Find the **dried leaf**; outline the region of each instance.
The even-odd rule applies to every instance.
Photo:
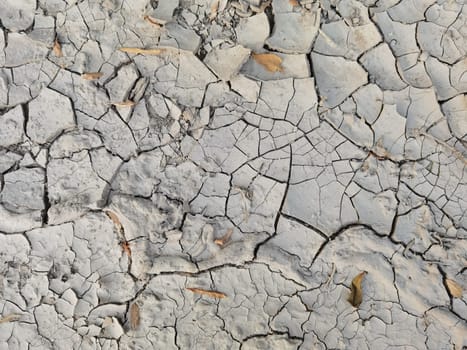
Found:
[[[275,54],[269,53],[265,53],[259,54],[253,53],[252,56],[253,58],[257,63],[261,65],[267,70],[271,72],[283,72],[282,62],[282,58]]]
[[[140,323],[140,310],[139,306],[135,303],[133,303],[130,307],[129,319],[130,323],[130,328],[133,330],[137,329]]]
[[[121,246],[124,253],[128,255],[128,257],[131,257],[132,253],[131,251],[130,244],[128,241],[124,241],[120,243]]]
[[[148,22],[153,25],[157,27],[158,28],[159,28],[164,24],[160,22],[159,22],[155,19],[147,15],[146,15],[142,18]]]
[[[103,73],[99,72],[92,72],[88,73],[84,73],[80,76],[84,79],[87,80],[95,80],[100,79],[103,75]]]
[[[185,288],[196,294],[206,295],[211,297],[220,299],[221,298],[225,298],[226,296],[224,293],[216,291],[206,290],[198,288]]]
[[[5,323],[17,321],[20,319],[21,315],[12,313],[14,314],[5,315],[4,317],[0,318],[0,324]]]
[[[228,229],[226,233],[220,238],[214,240],[214,243],[220,246],[224,246],[230,239],[233,233],[233,229],[231,228],[229,229]]]
[[[445,281],[447,288],[452,297],[458,298],[462,298],[463,292],[462,288],[458,283],[453,280],[446,278]]]
[[[113,212],[109,210],[105,210],[106,215],[110,218],[115,225],[119,232],[121,231],[123,227],[120,220],[119,219],[117,215]]]
[[[118,107],[130,107],[135,105],[135,102],[134,102],[130,100],[125,100],[127,101],[119,102],[115,102],[111,104]]]
[[[361,284],[364,277],[367,273],[366,271],[363,271],[355,277],[352,281],[351,288],[351,292],[348,301],[355,307],[361,306],[360,305],[362,301],[362,291]]]
[[[58,40],[58,38],[56,38],[54,42],[53,49],[54,55],[57,57],[63,57],[62,48],[61,50],[61,45]]]
[[[217,17],[219,5],[219,0],[214,0],[212,4],[211,5],[211,10],[209,18],[211,21],[215,19]]]
[[[289,4],[294,7],[296,6],[300,6],[300,2],[299,4],[298,0],[289,0]]]
[[[152,55],[159,55],[164,53],[168,50],[165,48],[147,49],[137,48],[127,47],[123,47],[119,49],[119,50],[126,53],[133,54]]]

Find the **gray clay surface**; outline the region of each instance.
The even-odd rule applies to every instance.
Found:
[[[462,350],[467,348],[467,24],[467,6],[461,0],[0,0],[0,350],[234,349],[323,350]]]

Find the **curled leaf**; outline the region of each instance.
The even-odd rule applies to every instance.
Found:
[[[211,10],[209,18],[209,20],[213,20],[217,17],[219,5],[219,0],[214,0],[211,5]]]
[[[54,55],[57,57],[63,57],[62,48],[61,50],[61,45],[58,40],[58,38],[56,38],[54,42],[53,49]]]
[[[453,280],[446,278],[445,281],[446,286],[451,296],[455,298],[462,298],[463,292],[462,288],[458,283]]]
[[[130,328],[133,330],[137,329],[140,323],[140,310],[139,306],[135,303],[133,303],[130,307],[129,318],[130,324]]]
[[[137,48],[127,47],[123,47],[119,49],[119,50],[126,53],[133,54],[152,55],[159,55],[164,53],[168,50],[165,48],[147,49]]]
[[[125,100],[127,101],[119,102],[115,102],[111,104],[117,107],[131,107],[135,105],[135,102],[130,100]]]
[[[271,72],[283,72],[282,62],[282,58],[279,56],[275,54],[269,53],[260,53],[262,54],[253,53],[252,56],[255,61],[259,64],[261,65],[267,70]]]
[[[5,323],[17,321],[20,319],[20,315],[18,314],[14,314],[14,313],[5,316],[1,318],[0,319],[0,324],[3,323]]]
[[[226,233],[220,238],[214,240],[214,243],[222,247],[223,246],[229,241],[233,233],[233,229],[231,228],[229,229],[228,229]]]
[[[360,273],[352,280],[351,288],[351,292],[349,297],[348,300],[354,307],[359,307],[362,301],[362,289],[361,285],[364,277],[367,273],[368,272],[364,271]]]
[[[194,293],[197,294],[205,295],[214,298],[219,298],[217,299],[225,298],[226,296],[224,293],[216,291],[206,290],[198,288],[192,288],[188,287],[187,290],[189,290]]]
[[[102,77],[103,75],[103,73],[99,72],[88,72],[90,73],[85,73],[81,74],[81,77],[86,80],[96,80]]]

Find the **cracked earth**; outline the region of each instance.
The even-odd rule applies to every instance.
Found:
[[[461,350],[467,347],[467,106],[467,7],[459,0],[0,0],[0,349],[373,349]]]

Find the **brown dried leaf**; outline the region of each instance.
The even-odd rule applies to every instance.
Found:
[[[198,288],[193,288],[187,287],[186,289],[196,294],[206,295],[211,297],[220,299],[226,297],[226,294],[216,291],[206,290]]]
[[[214,0],[211,5],[211,10],[209,18],[211,21],[213,20],[217,17],[219,5],[219,0]]]
[[[130,100],[125,100],[127,101],[119,102],[115,102],[111,104],[118,107],[130,107],[135,105],[135,102]]]
[[[120,220],[119,219],[117,215],[113,212],[109,210],[106,210],[105,212],[106,214],[112,221],[115,225],[120,233],[123,227]]]
[[[359,274],[352,280],[351,291],[348,301],[355,307],[359,307],[362,301],[362,291],[361,284],[364,277],[367,273],[368,272],[364,271]]]
[[[80,76],[84,79],[87,80],[95,80],[100,79],[103,75],[103,73],[99,72],[91,72],[87,73],[84,73]]]
[[[57,57],[63,57],[62,48],[61,50],[61,45],[58,40],[58,38],[56,38],[54,42],[53,49],[54,55]]]
[[[131,257],[132,253],[131,251],[130,244],[128,241],[124,241],[120,243],[121,246],[124,253],[128,255],[128,257]]]
[[[133,330],[137,329],[140,323],[140,310],[139,306],[135,303],[133,303],[130,307],[129,319],[130,323],[130,328]]]
[[[18,314],[14,314],[14,313],[5,316],[1,318],[0,319],[0,324],[5,323],[17,321],[19,320],[21,316]]]
[[[462,298],[463,292],[462,288],[458,283],[453,280],[446,278],[445,281],[447,288],[452,297],[458,298]]]
[[[168,51],[167,50],[166,48],[146,49],[138,48],[127,47],[123,47],[119,49],[119,50],[126,53],[133,54],[152,55],[159,55],[164,53]]]
[[[233,229],[231,228],[229,229],[228,229],[226,233],[220,238],[214,240],[214,243],[222,247],[223,246],[229,241],[233,233]]]
[[[252,56],[255,61],[259,64],[261,65],[267,70],[271,72],[283,72],[282,62],[282,58],[275,54],[269,53],[260,53],[262,54],[253,53]]]
[[[300,2],[299,4],[298,0],[289,0],[289,3],[290,5],[295,7],[296,6],[300,6]]]
[[[147,15],[146,15],[142,18],[148,22],[153,25],[157,27],[158,28],[159,28],[164,24],[157,21],[157,20]]]

